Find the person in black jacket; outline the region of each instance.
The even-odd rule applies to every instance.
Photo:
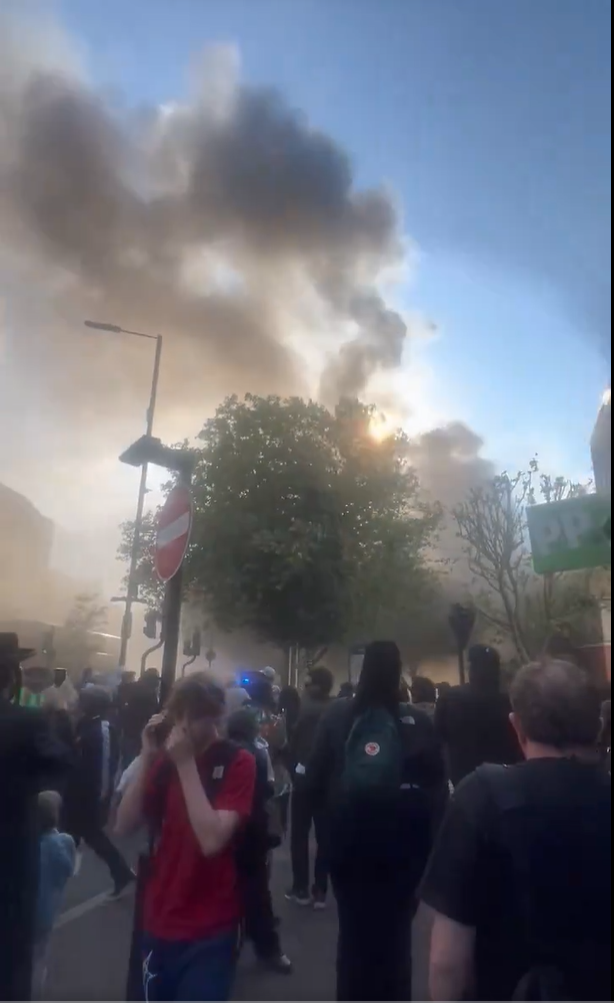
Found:
[[[522,760],[522,756],[519,744],[509,719],[511,708],[509,698],[501,692],[501,663],[498,651],[494,648],[477,644],[469,651],[469,685],[452,688],[440,697],[435,712],[435,727],[444,745],[450,781],[455,787],[467,776],[484,763],[512,765]]]
[[[160,676],[156,668],[146,670],[142,678],[136,681],[130,678],[133,673],[125,673],[116,696],[118,720],[121,737],[122,753],[122,765],[125,770],[140,753],[142,732],[151,718],[157,713],[159,706]]]
[[[430,718],[416,708],[399,703],[402,662],[396,643],[381,641],[368,645],[355,699],[333,701],[321,721],[304,781],[327,815],[330,826],[330,865],[332,882],[339,909],[338,1000],[411,1000],[411,927],[417,891],[447,799],[447,785],[442,750]],[[398,725],[398,787],[371,789],[361,800],[348,797],[349,738],[371,719],[386,720]],[[384,753],[377,741],[365,741],[364,754],[376,767]]]
[[[328,889],[328,856],[325,813],[317,809],[305,779],[306,768],[311,756],[318,726],[323,715],[330,705],[334,680],[331,672],[323,667],[315,667],[309,674],[299,717],[290,740],[289,755],[293,779],[293,789],[291,805],[291,845],[293,884],[286,897],[297,904],[307,906],[313,903],[315,909],[325,909]],[[310,863],[309,844],[312,824],[315,828],[317,845],[313,886],[310,890]]]
[[[280,844],[269,833],[268,812],[267,807],[274,793],[272,769],[266,748],[258,743],[258,722],[254,713],[248,706],[232,713],[227,722],[227,735],[229,739],[255,756],[256,764],[256,781],[252,814],[243,831],[238,850],[245,908],[245,930],[247,938],[251,941],[258,959],[279,974],[292,974],[292,963],[282,949],[272,902],[269,879],[269,853],[274,846]]]
[[[15,634],[0,634],[0,1000],[29,1000],[31,995],[32,963],[38,871],[38,848],[37,795],[41,790],[56,788],[69,764],[67,752],[51,733],[46,718],[40,711],[21,707],[12,702],[19,689],[20,660],[33,654],[20,648]]]
[[[122,855],[105,831],[120,764],[120,744],[118,731],[107,719],[112,706],[111,696],[103,687],[90,685],[80,693],[80,704],[82,715],[75,730],[75,764],[69,780],[64,801],[64,829],[74,837],[77,847],[82,839],[108,866],[114,884],[112,895],[118,897],[134,879],[134,874]]]

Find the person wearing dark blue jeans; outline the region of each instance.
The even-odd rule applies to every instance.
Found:
[[[157,940],[153,938],[145,938],[143,945],[143,984],[144,998],[147,1003],[159,1003],[170,1000],[193,1001],[223,1001],[231,998],[238,954],[239,930],[215,938],[194,942]]]
[[[237,850],[253,812],[256,770],[253,754],[219,738],[218,724],[224,713],[225,693],[206,673],[195,673],[175,684],[164,716],[156,716],[144,731],[141,758],[117,810],[117,830],[128,833],[145,820],[150,833],[150,853],[142,859],[129,977],[129,992],[140,990],[145,1001],[225,1001],[231,998],[244,906]],[[167,737],[160,736],[161,724]]]

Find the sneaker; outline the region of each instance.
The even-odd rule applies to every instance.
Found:
[[[109,894],[109,898],[113,900],[119,899],[136,881],[136,875],[131,871],[130,876],[126,876],[122,881],[116,883],[114,887]]]
[[[287,892],[285,896],[286,900],[302,907],[308,907],[312,905],[312,898],[307,891],[301,890],[296,890],[294,888]]]
[[[293,965],[290,959],[284,954],[265,960],[262,962],[273,972],[283,975],[291,975],[293,972]]]
[[[315,911],[325,911],[327,908],[327,898],[326,893],[320,892],[314,892],[313,897],[313,907]]]

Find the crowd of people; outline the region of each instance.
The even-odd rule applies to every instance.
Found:
[[[114,693],[86,677],[69,697],[67,678],[55,677],[54,688],[65,691],[38,710],[20,704],[16,691],[22,652],[14,635],[0,635],[0,774],[3,811],[0,822],[0,999],[43,998],[48,942],[65,886],[78,865],[80,845],[84,842],[108,864],[114,897],[135,886],[134,930],[125,998],[152,1000],[230,1000],[241,943],[247,937],[260,960],[282,976],[292,971],[270,890],[271,856],[289,833],[293,879],[285,897],[298,908],[326,909],[331,887],[338,909],[337,1000],[407,1000],[412,998],[411,927],[420,902],[431,917],[430,984],[432,1000],[611,999],[611,705],[578,663],[549,654],[518,672],[505,694],[497,650],[479,645],[469,651],[469,684],[445,689],[418,675],[406,686],[399,647],[385,640],[368,645],[359,684],[336,693],[333,675],[320,665],[309,670],[303,692],[277,687],[273,669],[249,673],[228,689],[207,673],[196,672],[177,682],[165,707],[159,708],[159,675],[151,670],[138,680],[125,674]],[[116,847],[114,834],[147,833],[135,873]]]

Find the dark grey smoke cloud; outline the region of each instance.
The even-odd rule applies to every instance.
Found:
[[[470,579],[464,546],[458,538],[456,525],[452,516],[452,509],[466,498],[472,488],[485,484],[493,478],[497,472],[493,463],[481,455],[485,441],[463,422],[453,422],[445,426],[426,432],[411,443],[410,458],[419,471],[421,486],[431,499],[444,503],[445,509],[438,537],[436,560],[447,562],[440,568],[447,572],[444,585],[448,593],[457,599],[462,598],[462,589]]]
[[[454,422],[443,427],[426,432],[411,443],[410,456],[414,464],[420,469],[422,486],[436,499],[445,501],[446,505],[452,507],[464,499],[471,488],[491,480],[496,472],[492,462],[480,455],[485,443],[482,438],[462,422]]]
[[[126,396],[141,388],[128,351],[118,374],[102,364],[102,386],[81,373],[74,347],[74,332],[87,315],[166,335],[174,342],[165,359],[165,394],[195,401],[210,387],[222,392],[246,389],[286,392],[303,389],[300,368],[291,345],[293,321],[300,321],[314,299],[328,329],[354,338],[340,354],[334,340],[330,346],[331,361],[321,384],[328,399],[362,392],[374,372],[398,367],[408,329],[400,316],[387,308],[376,289],[380,271],[404,259],[398,215],[385,191],[356,191],[349,158],[333,139],[318,132],[277,93],[226,81],[226,101],[217,106],[198,96],[190,106],[132,112],[113,108],[76,78],[31,61],[10,78],[0,77],[0,220],[2,265],[13,276],[12,307],[32,366],[44,361],[52,406],[58,415],[85,399],[91,411],[112,377]],[[48,311],[44,323],[35,323],[31,300],[32,283]],[[14,68],[20,54],[10,51]]]

